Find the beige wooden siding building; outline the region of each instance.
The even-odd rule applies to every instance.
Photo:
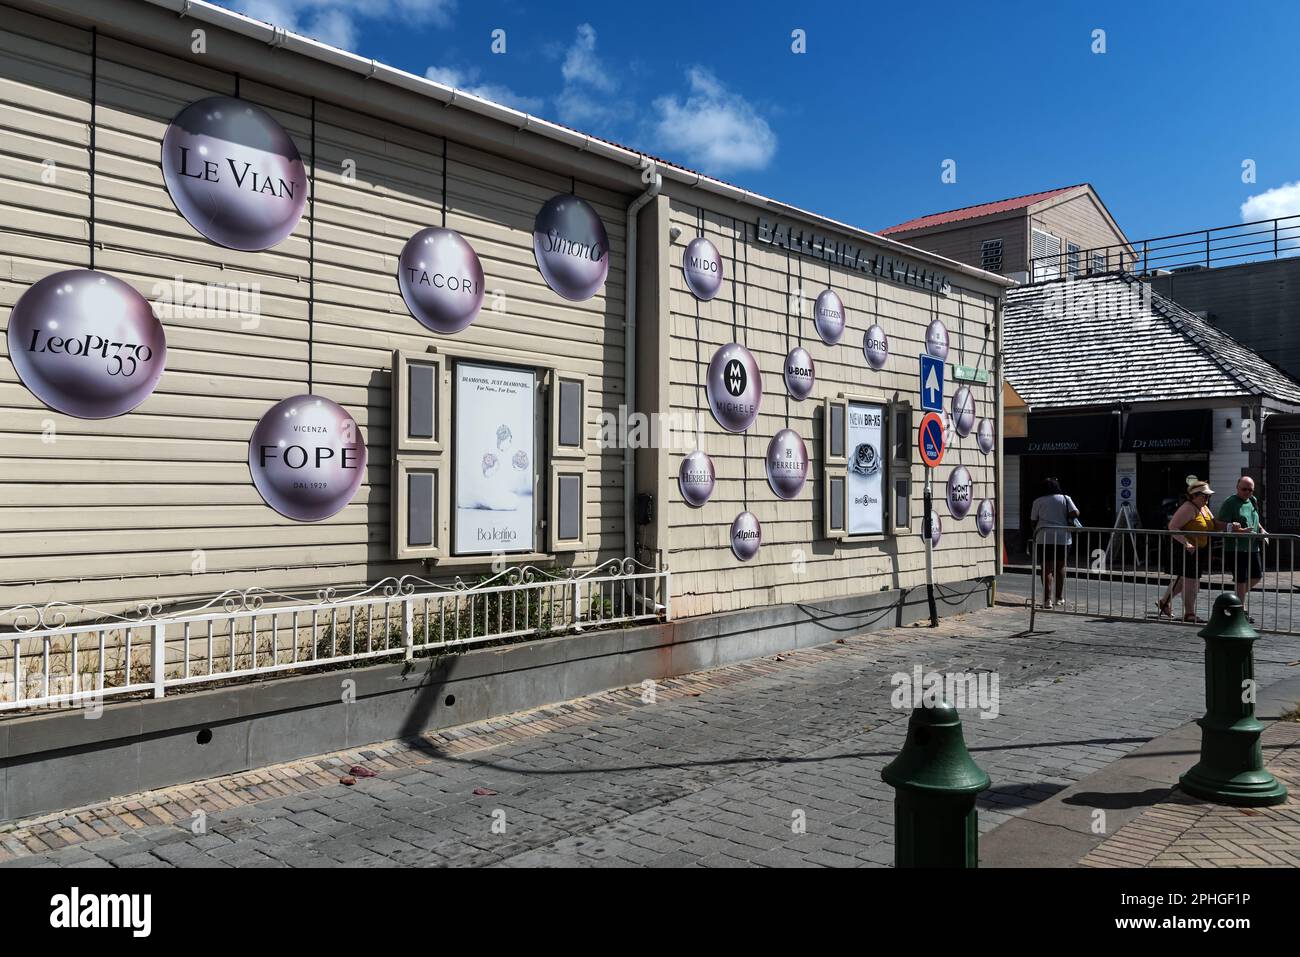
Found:
[[[935,315],[949,327],[954,361],[991,369],[992,380],[972,386],[980,417],[996,414],[1000,279],[661,164],[664,189],[640,214],[637,271],[637,396],[629,402],[626,210],[647,187],[638,155],[497,107],[446,106],[449,91],[413,77],[376,76],[225,28],[220,12],[182,18],[165,5],[123,0],[20,0],[0,24],[0,323],[31,284],[58,270],[89,267],[93,267],[122,279],[152,302],[168,336],[167,370],[152,395],[127,415],[91,421],[53,412],[26,389],[8,360],[0,364],[0,608],[57,601],[104,610],[155,600],[168,607],[255,585],[282,593],[365,583],[393,575],[472,575],[489,570],[486,561],[431,566],[393,559],[391,393],[393,353],[449,348],[585,377],[587,449],[582,547],[530,558],[583,568],[626,554],[674,569],[674,613],[686,615],[911,587],[924,582],[920,505],[923,469],[913,458],[909,531],[855,542],[823,535],[822,404],[843,392],[911,403],[913,431],[920,416],[916,361]],[[160,139],[181,107],[212,95],[234,95],[262,107],[292,136],[310,175],[315,194],[292,236],[263,253],[225,249],[196,232],[172,205],[159,164]],[[266,506],[251,483],[246,453],[253,426],[274,402],[309,390],[338,402],[357,419],[369,454],[363,484],[349,505],[324,522],[293,522]],[[445,222],[477,250],[486,274],[486,301],[478,320],[456,337],[436,337],[411,318],[396,283],[398,253],[414,231]],[[635,491],[655,496],[655,517],[627,540],[623,448],[598,448],[600,417],[628,406],[649,413],[703,414],[705,447],[717,464],[718,489],[703,509],[688,509],[675,488],[679,450],[637,449]],[[609,278],[594,298],[572,303],[549,289],[533,260],[533,219],[547,198],[572,191],[595,207],[610,237]],[[699,400],[697,378],[717,347],[732,340],[732,299],[741,333],[763,372],[763,413],[743,437],[722,431]],[[948,277],[952,289],[942,294],[755,242],[759,215],[784,219]],[[996,572],[998,535],[979,537],[972,519],[951,521],[942,502],[947,463],[936,471],[936,509],[945,524],[934,562],[940,583],[985,578]],[[772,432],[788,424],[803,436],[811,456],[809,484],[795,502],[777,500],[764,480],[763,457]],[[706,232],[727,259],[723,294],[699,307],[682,280],[681,253],[702,208]],[[827,285],[840,292],[849,317],[842,343],[825,347],[811,330],[811,299]],[[780,370],[799,330],[817,365],[817,389],[802,403],[786,398]],[[747,504],[764,526],[757,559],[741,564],[727,547],[730,521]],[[981,496],[995,499],[997,453],[981,455],[971,434],[948,459],[969,466]],[[890,336],[890,362],[877,374],[863,360],[862,334],[875,321]],[[206,52],[194,54],[192,30],[206,29]],[[229,291],[237,305],[210,302],[213,289]],[[804,296],[786,284],[801,271]]]

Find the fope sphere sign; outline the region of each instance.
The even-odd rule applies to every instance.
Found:
[[[933,468],[941,463],[944,452],[944,422],[938,413],[930,412],[923,417],[918,428],[918,447],[922,460],[926,466]]]

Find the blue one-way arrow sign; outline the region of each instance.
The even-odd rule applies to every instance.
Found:
[[[920,390],[922,399],[921,406],[924,411],[942,412],[943,408],[944,382],[944,364],[942,360],[926,354],[920,354],[919,359]]]

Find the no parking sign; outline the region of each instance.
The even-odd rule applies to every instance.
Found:
[[[942,418],[938,413],[929,412],[921,420],[918,430],[918,447],[922,460],[927,467],[933,468],[939,465],[942,460],[944,451],[944,426]]]

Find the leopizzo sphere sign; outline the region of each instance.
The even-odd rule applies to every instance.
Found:
[[[688,288],[696,298],[702,301],[709,301],[717,296],[721,288],[724,276],[722,259],[715,245],[707,238],[697,237],[688,244],[684,252],[682,266]]]
[[[734,433],[744,432],[758,416],[762,396],[761,377],[755,359],[746,347],[737,343],[730,343],[718,349],[709,364],[706,385],[706,394],[714,419],[725,429]]]
[[[712,495],[715,485],[715,469],[711,459],[703,450],[696,449],[684,456],[679,467],[678,479],[679,489],[683,498],[690,507],[697,508],[702,507]]]
[[[256,490],[271,508],[288,518],[305,522],[319,521],[334,515],[351,501],[361,484],[368,456],[356,422],[348,412],[330,399],[312,395],[299,395],[280,401],[262,416],[249,441],[248,464]]]
[[[399,259],[399,288],[409,311],[426,329],[439,334],[454,334],[468,327],[479,314],[484,298],[484,272],[478,256],[468,242],[456,231],[440,227],[430,227],[417,232],[405,245]]]
[[[223,247],[247,251],[261,251],[277,245],[292,233],[305,210],[308,188],[305,166],[291,137],[265,110],[241,99],[219,96],[196,101],[182,109],[171,122],[163,138],[161,162],[165,186],[179,213],[203,236]]]
[[[66,270],[44,277],[23,293],[12,308],[8,326],[8,352],[20,380],[33,395],[51,409],[83,419],[105,419],[125,414],[145,400],[153,391],[164,371],[167,352],[164,329],[147,301],[131,286],[109,274],[88,270]]]
[[[548,286],[562,297],[571,301],[584,301],[594,296],[606,282],[609,266],[609,242],[603,222],[590,204],[573,194],[561,194],[553,197],[544,204],[535,218],[533,245],[537,266]]]

